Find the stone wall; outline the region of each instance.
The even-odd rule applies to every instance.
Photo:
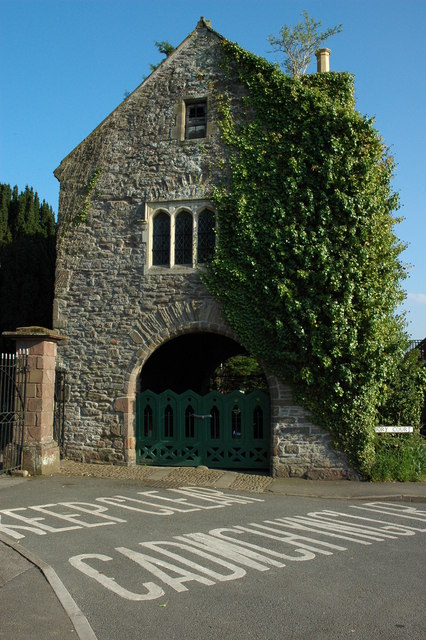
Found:
[[[310,479],[358,479],[357,475],[349,466],[346,456],[334,448],[331,435],[324,429],[314,424],[310,412],[295,404],[291,388],[275,378],[269,378],[269,384],[271,396],[272,436],[272,446],[271,467],[272,475],[276,477],[304,477]]]
[[[147,203],[163,202],[208,201],[212,186],[224,178],[218,160],[225,155],[217,125],[216,95],[232,89],[231,102],[235,111],[242,110],[242,90],[232,77],[225,76],[220,65],[220,38],[201,20],[196,29],[173,54],[65,159],[55,173],[60,182],[59,234],[54,311],[54,327],[69,338],[60,349],[60,357],[69,371],[70,397],[66,411],[67,438],[66,451],[71,458],[131,464],[135,463],[134,412],[137,376],[152,351],[173,336],[192,331],[208,331],[230,335],[217,306],[202,284],[197,270],[189,267],[149,267],[147,252],[149,222],[146,217]],[[308,449],[316,446],[318,459],[328,460],[329,450],[319,453],[326,439],[313,432],[303,432],[304,422],[298,422],[298,433],[285,427],[286,409],[277,405],[274,420],[274,446],[278,452],[274,459],[273,473],[297,474],[298,459],[303,474],[308,467]],[[207,137],[201,140],[182,140],[178,133],[182,101],[207,97],[208,115]],[[92,199],[88,219],[77,227],[73,222],[82,210],[89,177],[101,167],[102,171]]]
[[[123,433],[122,413],[115,410],[115,400],[126,395],[129,367],[145,335],[144,322],[147,314],[155,310],[161,326],[161,315],[172,304],[192,305],[194,300],[205,309],[215,304],[202,285],[197,270],[185,267],[147,269],[147,222],[145,218],[145,203],[160,200],[204,200],[209,195],[213,181],[218,181],[220,173],[214,162],[221,152],[217,128],[211,124],[207,139],[190,141],[175,139],[176,107],[184,98],[208,96],[210,121],[216,122],[213,86],[223,90],[223,80],[217,72],[219,51],[217,36],[201,24],[193,35],[75,150],[62,163],[55,173],[61,182],[59,223],[61,236],[58,252],[53,326],[66,334],[70,340],[61,350],[61,356],[68,369],[71,389],[67,412],[68,439],[67,452],[71,457],[119,462],[126,459],[124,442],[129,433]],[[100,166],[103,170],[96,189],[101,193],[92,202],[88,222],[65,233],[68,223],[78,212],[90,174]],[[177,333],[185,330],[184,324],[175,328]],[[163,341],[168,335],[163,324]]]

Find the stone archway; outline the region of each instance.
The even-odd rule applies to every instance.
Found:
[[[125,374],[125,393],[127,397],[133,397],[137,389],[137,380],[143,366],[155,350],[170,340],[186,334],[195,333],[212,333],[226,337],[238,342],[238,338],[231,331],[222,318],[218,304],[208,298],[202,301],[176,302],[141,316],[129,336],[135,347],[134,355]]]
[[[235,341],[216,333],[198,331],[184,334],[166,341],[146,361],[141,371],[136,406],[136,461],[142,464],[154,464],[162,466],[194,466],[205,465],[210,468],[269,469],[270,447],[270,418],[269,395],[265,392],[266,378],[261,387],[252,383],[262,383],[260,374],[250,382],[248,378],[241,378],[241,385],[222,389],[223,380],[220,374],[227,362],[236,356],[246,356],[248,352]]]
[[[295,404],[291,387],[272,375],[267,375],[270,399],[271,417],[270,474],[275,477],[348,478],[357,477],[347,462],[346,456],[334,448],[331,435],[324,429],[317,426],[312,420],[311,414],[301,406]],[[114,405],[115,410],[119,415],[122,428],[125,462],[130,465],[136,464],[136,398],[138,378],[144,364],[157,348],[173,338],[190,333],[215,333],[238,341],[221,316],[220,309],[216,302],[207,297],[203,300],[188,302],[177,302],[143,315],[135,324],[130,336],[135,348],[133,357],[125,373],[124,395],[116,399]]]
[[[147,389],[155,393],[160,393],[168,389],[181,394],[188,389],[202,395],[206,394],[210,389],[213,377],[218,366],[233,356],[246,354],[244,348],[231,338],[215,333],[198,331],[183,334],[168,341],[155,350],[145,362],[140,375],[138,389],[141,393]]]
[[[124,455],[127,465],[136,464],[136,440],[135,436],[136,422],[136,397],[140,372],[154,352],[169,342],[181,336],[200,334],[215,334],[238,344],[238,340],[226,324],[221,316],[219,306],[209,298],[203,301],[177,302],[143,315],[139,319],[130,335],[135,347],[134,355],[127,370],[125,380],[125,395],[116,399],[114,405],[115,411],[121,414],[121,421],[124,433]],[[268,384],[274,383],[275,377],[268,376]]]

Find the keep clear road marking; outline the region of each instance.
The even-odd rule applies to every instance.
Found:
[[[264,499],[227,494],[213,489],[205,488],[189,487],[185,488],[165,490],[166,496],[160,495],[158,491],[135,492],[138,497],[121,496],[99,497],[92,503],[79,501],[53,503],[0,510],[0,531],[18,540],[31,534],[39,536],[68,532],[74,530],[121,524],[128,521],[123,517],[130,511],[158,517],[171,516],[181,513],[188,513],[225,508],[236,504],[247,505],[264,501]],[[63,525],[65,521],[68,526],[58,526],[58,520]],[[176,494],[183,497],[176,498]]]
[[[264,572],[274,568],[283,569],[286,562],[302,562],[312,560],[318,555],[330,556],[337,551],[346,551],[348,547],[342,546],[341,541],[366,546],[426,531],[426,511],[398,504],[371,502],[360,506],[348,505],[352,508],[387,515],[392,521],[330,510],[324,510],[301,516],[277,518],[256,523],[211,529],[208,533],[198,532],[175,536],[169,541],[160,540],[138,543],[143,551],[116,546],[117,557],[95,553],[84,553],[69,558],[70,565],[121,598],[133,601],[148,601],[163,597],[168,589],[178,593],[188,591],[187,583],[196,583],[211,587],[217,583],[240,579],[247,575],[247,570]],[[105,563],[115,560],[121,556],[131,559],[148,579],[143,584],[144,592],[134,592],[119,584],[116,577],[104,574]],[[419,522],[425,523],[424,529],[418,526]],[[272,540],[276,549],[269,548]]]

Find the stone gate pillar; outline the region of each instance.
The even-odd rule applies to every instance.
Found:
[[[34,475],[46,475],[59,471],[60,458],[58,444],[53,438],[54,400],[56,355],[58,342],[65,339],[55,331],[39,327],[22,327],[13,332],[3,332],[4,336],[15,340],[17,350],[22,349],[28,350],[29,358],[29,369],[27,379],[24,436],[23,459],[23,469]]]

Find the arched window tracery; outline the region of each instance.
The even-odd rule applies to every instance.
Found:
[[[170,217],[165,211],[161,211],[156,214],[153,220],[152,260],[152,264],[164,266],[170,264]]]

